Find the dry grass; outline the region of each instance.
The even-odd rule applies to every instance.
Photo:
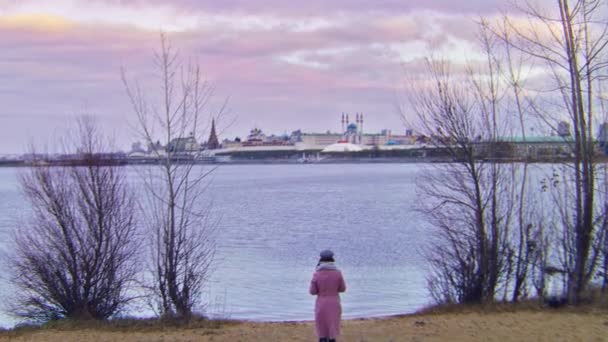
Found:
[[[542,310],[537,307],[519,308],[498,305],[492,308],[469,307],[459,310],[453,307],[428,310],[420,314],[380,319],[352,320],[343,322],[343,335],[339,341],[501,341],[608,341],[608,310],[595,308],[579,309]],[[0,341],[118,341],[122,342],[141,341],[315,341],[313,322],[281,323],[220,322],[199,320],[187,325],[180,325],[161,323],[154,321],[128,321],[109,323],[89,323],[83,324],[65,323],[46,326],[42,328],[24,328],[0,333]]]

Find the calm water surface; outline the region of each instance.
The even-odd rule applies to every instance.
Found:
[[[342,270],[347,282],[347,291],[342,298],[344,316],[348,318],[376,316],[411,312],[422,307],[430,302],[425,286],[425,267],[419,252],[425,240],[425,232],[414,208],[416,200],[415,183],[418,175],[425,171],[424,166],[413,164],[388,164],[376,165],[357,164],[353,165],[276,165],[222,166],[214,174],[209,192],[215,217],[219,219],[217,262],[205,294],[210,303],[205,310],[212,315],[260,321],[313,320],[314,298],[308,294],[308,285],[321,249],[330,248],[335,251],[337,264]],[[10,253],[10,232],[27,212],[27,207],[19,194],[18,179],[19,169],[1,168],[0,173],[0,228],[3,248]],[[135,169],[128,170],[131,183],[137,186],[141,181]],[[0,280],[0,295],[12,291],[3,276]],[[0,325],[11,325],[13,321],[4,314],[0,319]]]

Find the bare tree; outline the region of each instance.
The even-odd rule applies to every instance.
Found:
[[[483,162],[482,155],[493,154],[500,131],[498,113],[499,90],[496,75],[496,61],[489,57],[486,71],[490,77],[475,77],[472,69],[452,76],[448,62],[427,60],[427,77],[431,80],[423,84],[414,84],[411,90],[411,103],[416,115],[416,126],[420,132],[431,137],[436,147],[446,152],[455,162],[440,165],[433,172],[429,172],[420,187],[425,198],[423,209],[434,229],[434,239],[427,255],[433,272],[429,280],[429,287],[435,299],[441,302],[465,302],[469,303],[493,301],[504,271],[505,239],[513,207],[512,202],[499,200],[500,194],[507,190],[507,183],[503,182],[505,169],[500,164]]]
[[[572,177],[563,178],[572,185],[562,189],[572,192],[568,200],[569,210],[562,210],[557,220],[560,224],[565,239],[569,240],[565,247],[563,260],[570,260],[565,265],[567,276],[567,293],[569,302],[575,304],[579,302],[596,269],[600,241],[603,234],[602,225],[605,216],[604,205],[598,207],[596,194],[598,190],[596,186],[598,176],[596,172],[597,159],[594,138],[594,126],[598,117],[598,106],[600,99],[596,84],[606,78],[606,46],[608,46],[608,22],[605,16],[605,2],[601,0],[557,0],[554,7],[544,10],[528,2],[519,8],[528,17],[528,24],[515,23],[510,17],[506,19],[513,35],[509,37],[499,35],[512,46],[522,52],[543,63],[545,69],[551,77],[551,83],[547,88],[550,99],[546,102],[552,105],[535,105],[534,109],[537,115],[549,122],[554,120],[556,111],[566,113],[573,127],[573,140],[572,147],[574,159],[570,165]]]
[[[483,18],[479,23],[479,43],[484,61],[467,65],[455,74],[450,73],[453,66],[444,61],[427,60],[427,71],[424,77],[430,81],[412,83],[410,101],[416,115],[414,120],[405,119],[421,133],[432,137],[433,144],[452,158],[452,162],[435,167],[435,172],[428,172],[420,186],[425,199],[423,209],[434,229],[434,239],[427,255],[432,271],[428,287],[439,302],[487,302],[497,299],[500,288],[504,298],[516,301],[525,296],[535,283],[530,275],[530,270],[537,271],[546,258],[547,241],[543,233],[544,222],[536,210],[537,196],[529,185],[528,162],[511,164],[496,162],[500,158],[513,158],[516,150],[510,137],[519,130],[525,144],[526,140],[525,123],[527,116],[521,90],[526,78],[522,76],[524,62],[522,54],[516,55],[509,45],[498,39],[487,21]],[[518,150],[520,158],[524,151]],[[511,122],[519,122],[519,127]]]
[[[73,146],[85,166],[38,166],[27,170],[21,175],[20,182],[23,193],[31,207],[31,216],[27,223],[16,228],[14,257],[10,260],[13,284],[18,288],[13,312],[18,316],[40,322],[65,318],[74,319],[106,319],[120,312],[134,298],[130,295],[137,271],[137,256],[138,248],[134,215],[135,203],[131,192],[126,183],[123,169],[105,156],[101,158],[99,153],[108,153],[107,146],[94,124],[89,120],[79,120],[78,139]]]
[[[137,122],[138,130],[158,162],[154,167],[137,169],[143,176],[148,203],[143,205],[146,216],[146,229],[151,235],[151,271],[154,280],[151,288],[161,315],[189,319],[197,305],[201,305],[201,291],[209,274],[215,252],[214,225],[209,218],[209,207],[203,196],[208,184],[208,177],[214,169],[205,167],[199,163],[205,152],[198,142],[203,140],[205,130],[200,128],[222,115],[225,103],[216,116],[204,112],[213,93],[213,87],[204,82],[198,65],[183,63],[165,35],[161,33],[160,50],[155,56],[160,78],[160,103],[156,106],[148,100],[137,83],[130,83],[123,70],[123,79]]]
[[[446,300],[469,301],[467,293],[471,289],[481,301],[490,300],[497,286],[504,286],[504,297],[515,301],[526,296],[531,285],[544,295],[546,269],[566,274],[564,290],[570,303],[578,303],[596,271],[608,244],[607,233],[606,179],[597,171],[597,154],[593,127],[605,117],[602,83],[606,78],[606,47],[608,43],[608,22],[602,9],[603,0],[557,0],[553,15],[547,14],[527,1],[520,9],[529,18],[527,23],[507,17],[495,26],[481,20],[481,49],[487,59],[486,68],[451,75],[445,63],[430,62],[428,70],[432,82],[412,88],[413,105],[421,132],[434,137],[433,141],[458,162],[443,167],[442,179],[430,179],[421,187],[431,200],[427,210],[438,233],[433,255],[429,256],[434,269],[431,288],[445,294]],[[505,179],[505,166],[481,162],[480,157],[496,154],[503,142],[500,137],[516,126],[503,125],[513,111],[525,146],[526,140],[525,120],[533,116],[552,127],[567,114],[574,130],[571,142],[573,160],[542,183],[542,193],[548,193],[556,212],[549,212],[536,205],[544,197],[529,187],[528,164],[524,162],[523,169],[512,164],[510,180]],[[535,97],[523,96],[526,77],[521,75],[522,65],[527,63],[529,68],[545,71],[551,79],[534,79],[535,87],[527,90]],[[501,41],[502,57],[496,53],[497,38]],[[560,260],[561,268],[549,267],[552,260]],[[557,227],[554,233],[544,227]],[[599,270],[600,276],[606,277],[606,271]]]
[[[518,123],[510,127],[514,134],[521,137],[517,140],[527,149],[519,152],[520,163],[511,164],[511,188],[509,192],[502,195],[509,196],[515,207],[514,218],[508,234],[507,270],[504,300],[510,300],[516,302],[521,298],[527,296],[528,289],[533,282],[530,272],[538,271],[544,269],[543,260],[543,254],[548,247],[544,238],[543,219],[537,204],[538,198],[538,184],[535,188],[530,186],[530,156],[527,152],[528,141],[527,136],[527,122],[532,118],[526,99],[523,95],[528,78],[527,72],[531,67],[529,63],[530,58],[507,43],[512,34],[508,22],[504,21],[493,26],[490,22],[482,18],[479,24],[485,35],[497,40],[495,49],[485,51],[490,54],[501,59],[499,69],[501,80],[505,87],[505,101],[508,105],[503,110],[502,116]],[[539,287],[544,289],[543,280],[541,276]],[[494,50],[501,51],[499,58]],[[510,297],[507,293],[511,290]]]

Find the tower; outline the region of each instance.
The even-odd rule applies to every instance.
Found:
[[[360,113],[359,131],[359,143],[362,144],[363,126],[364,119],[363,118],[363,113]]]
[[[342,129],[342,133],[346,132],[345,131],[345,126],[346,120],[344,112],[343,111],[341,121],[342,127],[341,125]]]
[[[214,149],[218,149],[220,146],[215,127],[215,119],[212,119],[212,125],[210,135],[207,144],[207,149],[213,150]]]
[[[360,114],[358,113],[356,113],[356,118],[357,130],[355,133],[355,138],[354,136],[355,143],[359,144],[361,143],[360,134]]]
[[[363,113],[360,113],[360,131],[362,134],[363,130],[363,125],[364,121],[363,117]]]

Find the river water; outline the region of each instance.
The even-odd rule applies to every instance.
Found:
[[[216,261],[213,274],[204,292],[207,314],[226,318],[264,321],[313,320],[314,298],[308,294],[308,285],[321,249],[330,248],[335,252],[337,265],[343,271],[347,284],[347,292],[342,296],[343,314],[346,318],[369,317],[413,312],[431,302],[425,287],[426,270],[420,253],[426,238],[421,218],[415,211],[417,177],[427,169],[422,164],[362,164],[336,165],[311,164],[307,165],[244,165],[222,166],[214,172],[207,194],[213,205],[213,216],[218,220]],[[10,230],[17,228],[28,208],[19,193],[18,175],[24,169],[2,168],[0,172],[0,228],[3,249],[10,254]],[[0,280],[0,298],[12,291],[4,275]],[[128,172],[132,185],[142,183],[137,170],[129,168]],[[15,323],[4,313],[0,318],[0,325],[9,326]],[[130,314],[145,314],[145,309]]]

